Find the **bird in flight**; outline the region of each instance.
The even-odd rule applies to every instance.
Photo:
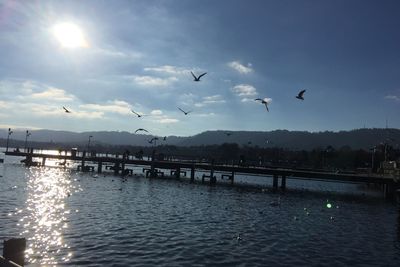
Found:
[[[142,114],[140,114],[131,109],[131,112],[135,114],[135,116],[136,114],[138,118],[139,118],[146,115]]]
[[[72,113],[72,112],[63,106],[63,110],[64,109],[66,113]]]
[[[265,105],[267,111],[269,112],[268,105],[271,100],[270,98],[266,98],[262,99],[258,98],[256,99],[255,100],[255,101],[259,101],[263,104]]]
[[[140,128],[136,130],[135,129],[135,133],[140,132],[138,131],[143,131],[148,133],[148,131],[146,129]]]
[[[153,141],[158,140],[158,137],[153,137],[152,139],[148,141],[150,144],[153,144]]]
[[[307,90],[303,90],[301,91],[300,91],[296,97],[297,99],[304,100],[304,97],[303,96],[306,91]]]
[[[207,74],[206,72],[197,77],[196,76],[192,71],[191,73],[194,78],[194,81],[199,82],[201,77]]]
[[[186,115],[187,115],[191,112],[193,111],[187,111],[187,112],[178,107],[178,109],[184,113]]]

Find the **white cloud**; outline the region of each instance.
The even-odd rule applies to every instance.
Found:
[[[248,98],[244,97],[246,98],[241,99],[241,102],[245,102],[254,101],[254,98]]]
[[[400,101],[400,97],[395,95],[388,95],[383,98],[390,100],[399,101]]]
[[[243,65],[238,61],[233,61],[228,63],[228,66],[242,74],[247,74],[253,72],[252,66],[251,63],[248,63],[247,66]]]
[[[213,95],[211,96],[207,96],[202,98],[204,99],[200,102],[195,104],[196,107],[202,107],[209,104],[219,104],[227,102],[221,97],[223,96],[220,95]]]
[[[191,106],[195,104],[195,100],[196,98],[197,100],[198,96],[191,93],[186,93],[179,95],[179,102],[184,105],[189,106]]]
[[[176,77],[161,78],[157,77],[149,76],[134,76],[133,78],[135,83],[136,82],[138,85],[145,86],[167,86],[172,83],[178,80]]]
[[[215,113],[211,112],[212,113],[203,113],[197,114],[194,116],[203,117],[208,117],[215,116]]]
[[[163,114],[164,113],[160,110],[153,110],[149,113],[152,115],[154,115],[159,116]]]
[[[172,118],[162,118],[156,121],[160,122],[158,123],[168,124],[172,123],[176,123],[180,121],[179,120]]]
[[[90,50],[93,54],[103,56],[109,57],[117,59],[138,59],[144,56],[142,54],[138,52],[131,52],[133,51],[128,52],[120,51],[113,48],[106,49],[97,47]]]
[[[234,86],[231,90],[239,96],[247,97],[248,96],[254,96],[258,94],[256,88],[251,85],[245,84],[241,84]]]
[[[144,71],[149,71],[165,73],[170,74],[177,75],[186,74],[190,72],[190,70],[179,67],[168,65],[163,65],[165,66],[152,67],[148,67],[144,68]]]
[[[35,93],[33,93],[29,96],[35,99],[43,99],[55,101],[60,102],[64,102],[73,101],[75,98],[75,96],[71,94],[67,94],[66,91],[61,89],[51,87],[46,90],[41,92]]]
[[[101,105],[102,104],[85,104],[79,105],[80,109],[86,109],[93,110],[104,113],[105,112],[117,113],[123,115],[131,115],[131,105],[128,103],[124,101],[118,100],[112,100],[114,101],[110,101],[105,104]]]

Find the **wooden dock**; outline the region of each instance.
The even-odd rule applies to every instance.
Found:
[[[392,177],[374,174],[355,174],[306,170],[302,170],[283,168],[261,167],[251,167],[232,165],[221,165],[210,163],[155,160],[154,154],[151,160],[136,159],[132,156],[128,155],[117,155],[97,154],[82,152],[72,151],[56,154],[48,154],[30,149],[28,152],[4,152],[8,156],[16,156],[25,158],[23,161],[26,166],[44,166],[47,159],[57,159],[66,162],[66,161],[79,162],[78,170],[85,172],[94,172],[103,173],[103,168],[111,170],[117,175],[126,175],[134,173],[128,166],[142,166],[146,177],[155,177],[164,176],[164,171],[168,169],[171,173],[167,176],[179,178],[187,173],[190,173],[190,180],[195,181],[195,171],[201,171],[207,173],[203,175],[202,180],[211,184],[215,184],[217,180],[216,174],[220,174],[221,179],[228,178],[233,185],[235,174],[265,176],[272,176],[273,190],[286,190],[286,179],[318,180],[319,181],[331,181],[349,183],[377,184],[382,186],[385,198],[394,196],[396,189],[400,188],[400,181],[399,177]]]

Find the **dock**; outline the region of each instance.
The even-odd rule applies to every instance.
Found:
[[[239,174],[244,175],[267,176],[266,178],[272,177],[272,186],[274,191],[280,190],[285,191],[287,179],[294,179],[324,181],[331,181],[345,183],[373,184],[381,186],[383,190],[383,194],[385,198],[393,198],[395,194],[396,190],[400,188],[400,177],[367,173],[363,174],[318,171],[316,170],[306,170],[291,168],[253,167],[234,165],[226,165],[214,164],[213,160],[211,163],[197,162],[156,160],[154,151],[150,160],[136,159],[134,156],[126,154],[120,155],[100,154],[74,151],[65,151],[65,153],[53,154],[44,153],[39,150],[30,149],[26,152],[14,151],[9,151],[4,153],[8,156],[24,157],[23,163],[27,166],[45,166],[47,159],[54,159],[64,161],[59,165],[64,165],[68,161],[78,163],[77,171],[103,173],[103,169],[110,170],[116,175],[128,175],[134,173],[130,166],[136,167],[141,166],[146,177],[169,177],[180,178],[189,174],[192,183],[195,179],[195,172],[200,171],[206,173],[202,177],[202,182],[207,182],[212,185],[217,183],[217,173],[220,179],[227,179],[233,185],[235,175]],[[167,170],[168,175],[164,174]]]

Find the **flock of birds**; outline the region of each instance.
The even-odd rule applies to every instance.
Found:
[[[270,103],[270,98],[266,98],[262,99],[261,98],[257,98],[253,101],[257,101],[264,105],[265,105],[266,110],[269,112],[268,104]],[[200,82],[200,79],[207,74],[207,72],[200,74],[202,75],[196,76],[191,70],[191,73],[193,77],[195,82]],[[304,94],[307,90],[301,90],[296,97],[296,98],[300,100],[304,100]],[[131,112],[139,118],[143,117],[144,116],[150,116],[148,115],[139,113],[131,109]],[[179,107],[177,107],[185,116],[192,112],[192,110],[186,111]],[[133,133],[144,132],[149,133],[149,131],[143,128],[139,128]],[[158,137],[154,137],[148,141],[151,145],[152,143],[160,139]],[[63,107],[64,111],[67,113],[72,113],[72,111],[71,111],[64,106]],[[225,135],[229,136],[233,133],[226,132]],[[166,142],[167,137],[166,136],[161,139]]]

